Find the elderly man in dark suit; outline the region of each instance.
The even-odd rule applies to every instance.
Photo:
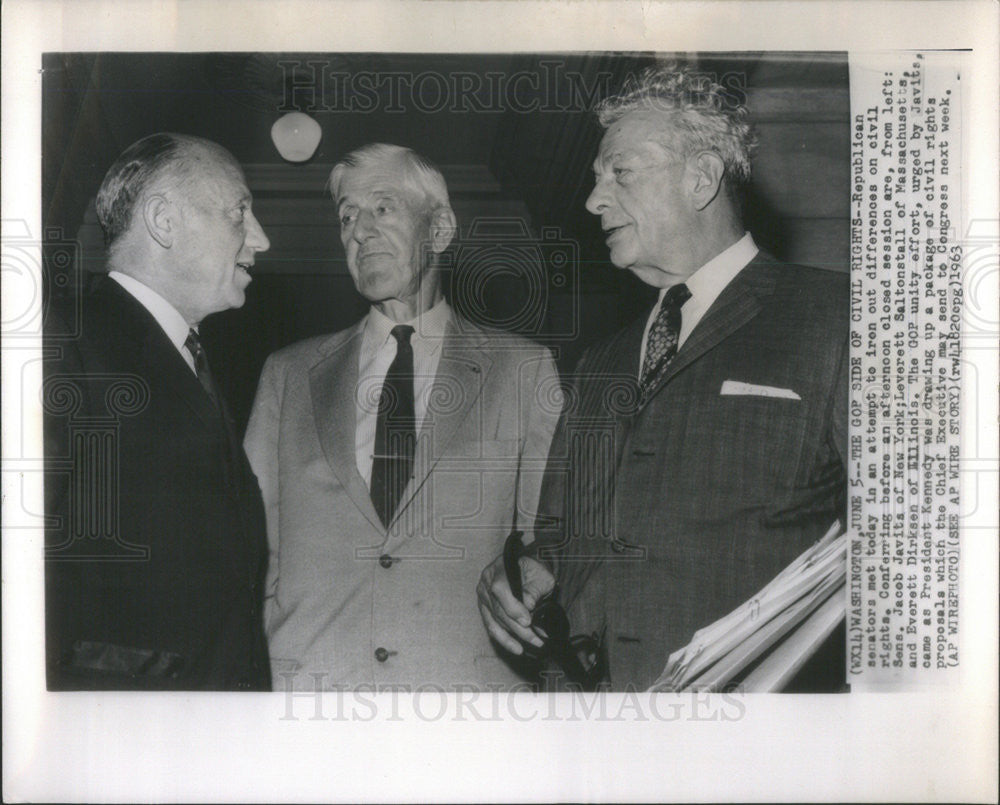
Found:
[[[844,505],[848,350],[848,275],[783,263],[760,251],[742,225],[737,189],[749,179],[752,139],[744,108],[732,104],[719,85],[686,71],[652,68],[597,109],[605,134],[594,166],[595,186],[586,207],[601,219],[612,261],[661,291],[651,313],[584,353],[576,372],[574,405],[564,413],[550,454],[533,547],[542,563],[523,557],[524,605],[512,596],[500,560],[485,568],[479,587],[480,611],[489,633],[515,654],[542,641],[529,627],[531,608],[554,587],[553,571],[576,626],[603,634],[613,689],[648,687],[663,669],[669,654],[687,643],[695,631],[731,611],[755,593],[831,527]]]
[[[225,149],[204,139],[174,134],[154,134],[131,145],[108,170],[95,202],[108,245],[108,275],[83,299],[80,331],[62,338],[58,312],[48,320],[47,343],[54,356],[45,368],[46,455],[50,470],[47,486],[46,605],[48,685],[50,689],[267,690],[271,683],[260,609],[267,540],[260,494],[198,337],[198,325],[207,315],[242,305],[256,254],[270,245],[251,209],[252,198],[239,165]]]

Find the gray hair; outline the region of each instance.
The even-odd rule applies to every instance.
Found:
[[[346,170],[379,164],[399,158],[403,165],[403,170],[399,178],[403,185],[424,197],[428,203],[432,211],[441,207],[450,207],[449,195],[443,175],[434,163],[411,149],[397,145],[381,143],[371,143],[353,150],[336,163],[331,171],[328,184],[334,201],[338,199],[341,184]]]
[[[665,112],[670,118],[664,129],[664,147],[683,156],[702,150],[714,151],[723,161],[729,186],[740,186],[750,180],[750,160],[757,143],[753,130],[747,119],[747,109],[709,75],[671,64],[648,67],[637,76],[630,76],[617,95],[610,96],[599,103],[595,110],[602,127],[606,129],[628,113],[639,110]]]
[[[105,235],[105,244],[110,248],[130,228],[138,201],[151,186],[167,177],[180,181],[192,171],[197,160],[195,153],[199,147],[228,154],[222,147],[208,140],[194,136],[170,133],[156,133],[143,138],[129,146],[115,161],[104,177],[96,198],[96,212]]]

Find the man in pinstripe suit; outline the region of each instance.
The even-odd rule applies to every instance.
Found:
[[[759,251],[742,223],[737,191],[749,178],[752,136],[744,107],[732,105],[720,86],[690,73],[652,68],[597,109],[605,134],[594,166],[595,186],[586,207],[601,219],[612,261],[661,291],[651,313],[585,353],[578,366],[571,401],[556,430],[542,492],[532,557],[521,558],[525,603],[512,597],[500,560],[485,569],[478,589],[480,610],[488,632],[515,655],[541,640],[529,627],[531,608],[559,582],[559,595],[577,629],[599,631],[608,653],[612,689],[647,688],[661,671],[670,653],[690,641],[692,634],[746,601],[827,530],[844,506],[849,308],[847,275],[782,263]],[[835,665],[827,665],[812,689],[837,687]]]

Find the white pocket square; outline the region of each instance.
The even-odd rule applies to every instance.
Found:
[[[728,380],[721,385],[720,396],[759,396],[797,400],[801,400],[800,396],[790,389],[746,383],[740,381]]]

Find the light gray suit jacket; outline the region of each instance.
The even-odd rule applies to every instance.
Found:
[[[387,531],[373,508],[366,483],[356,468],[355,440],[360,348],[364,321],[337,334],[305,340],[271,355],[264,366],[246,438],[246,450],[261,486],[267,515],[270,561],[265,593],[265,620],[276,689],[328,689],[338,686],[404,686],[513,685],[521,679],[496,653],[482,627],[474,592],[481,569],[499,554],[514,518],[516,484],[519,525],[533,522],[545,461],[563,397],[550,351],[521,337],[478,327],[453,314],[446,333],[426,417],[419,433],[412,478]]]

